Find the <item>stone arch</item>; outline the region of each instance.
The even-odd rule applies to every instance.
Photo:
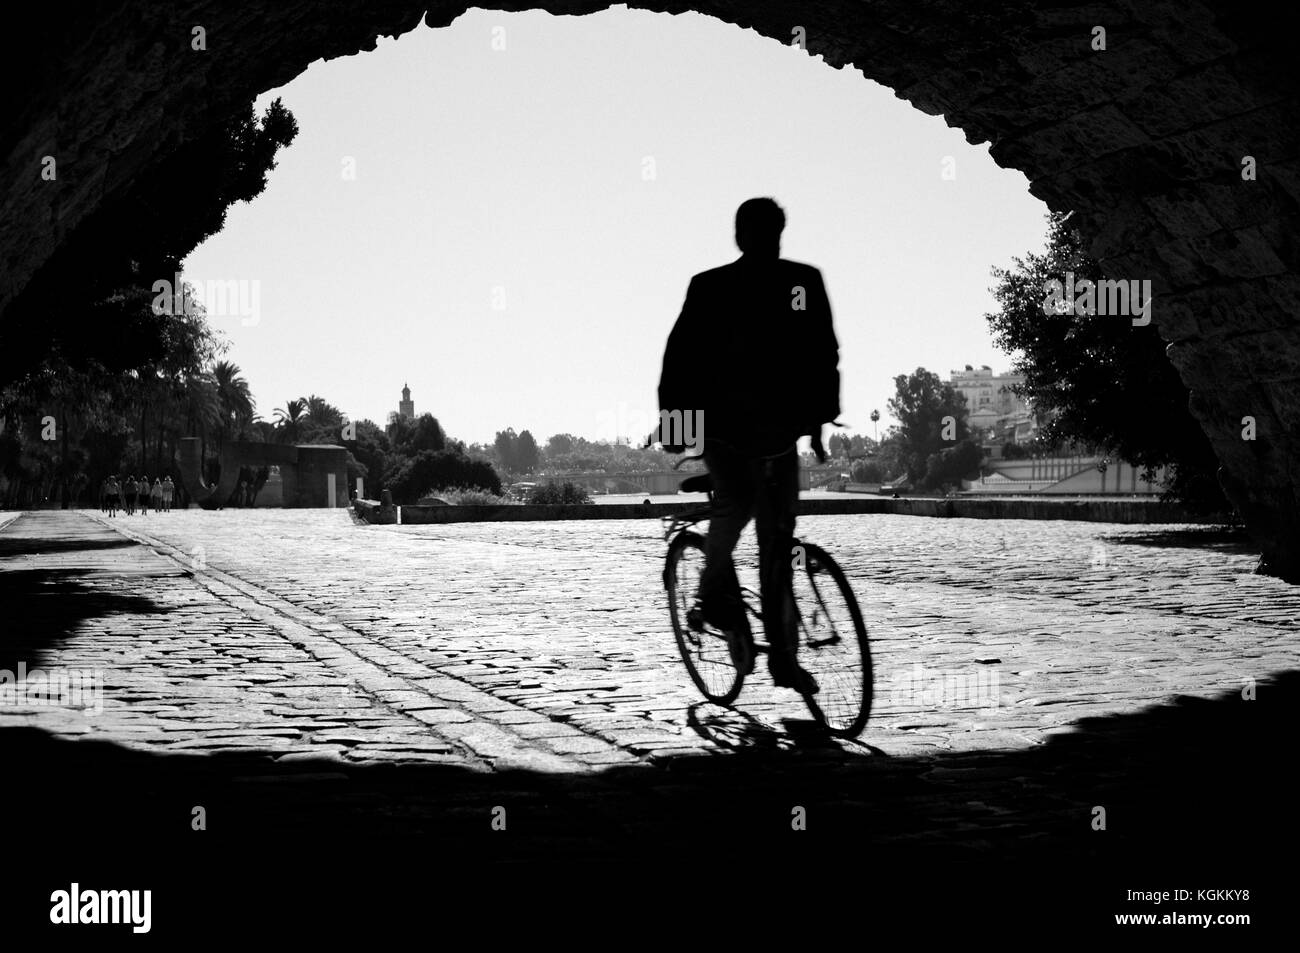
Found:
[[[1111,273],[1152,279],[1156,322],[1192,397],[1192,409],[1218,453],[1224,485],[1264,550],[1264,569],[1300,580],[1300,243],[1300,136],[1296,129],[1298,78],[1285,31],[1276,30],[1263,3],[1214,0],[1031,4],[1025,0],[989,0],[975,6],[958,0],[760,0],[748,5],[719,0],[650,0],[635,7],[673,14],[694,10],[789,44],[800,27],[808,51],[836,67],[851,65],[926,113],[941,115],[973,143],[989,141],[994,161],[1027,174],[1034,194],[1056,210],[1074,209],[1095,255]],[[471,5],[454,0],[434,6],[402,0],[293,0],[222,6],[190,0],[161,5],[130,1],[70,19],[53,6],[28,5],[10,22],[1,79],[19,98],[0,120],[1,312],[95,209],[161,164],[178,146],[264,91],[287,83],[313,61],[374,49],[378,35],[401,35],[421,22],[445,27]],[[581,15],[612,6],[602,0],[500,2],[497,8]],[[39,161],[57,154],[62,172],[56,188],[40,180]],[[190,50],[193,27],[205,29],[206,53]],[[1242,440],[1242,417],[1254,417],[1257,440]],[[1093,50],[1094,28],[1105,28],[1106,50]],[[1256,180],[1243,180],[1242,161],[1255,160]]]

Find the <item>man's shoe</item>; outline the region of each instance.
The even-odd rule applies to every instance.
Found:
[[[726,639],[731,659],[739,672],[744,676],[753,673],[756,653],[753,637],[746,624],[736,625],[729,619],[716,622],[706,617],[704,610],[698,604],[687,611],[686,622],[691,631],[705,634],[707,629]]]
[[[723,633],[726,635],[731,656],[733,663],[741,675],[747,676],[753,673],[755,663],[756,651],[752,635],[746,630],[727,630]]]
[[[732,661],[740,674],[745,677],[753,672],[755,658],[757,654],[754,641],[746,616],[743,602],[738,599],[722,601],[705,609],[705,618],[708,625],[722,633],[727,639]]]
[[[778,687],[784,687],[793,689],[803,695],[815,694],[820,690],[813,676],[792,660],[783,659],[777,655],[769,655],[769,670],[774,683]]]

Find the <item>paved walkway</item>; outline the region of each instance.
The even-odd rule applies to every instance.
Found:
[[[841,558],[864,607],[875,650],[877,707],[860,743],[828,741],[811,732],[799,698],[756,676],[733,712],[700,703],[675,652],[659,578],[663,545],[652,520],[359,528],[341,511],[234,511],[105,518],[94,512],[36,512],[0,523],[0,596],[9,610],[0,667],[103,673],[102,713],[25,702],[0,704],[0,733],[12,751],[46,766],[27,807],[67,802],[60,786],[87,775],[133,779],[104,809],[157,836],[188,825],[193,804],[204,804],[217,837],[303,833],[322,826],[380,836],[436,835],[444,845],[483,845],[494,808],[505,808],[514,852],[607,854],[626,838],[659,845],[785,836],[796,807],[808,813],[808,831],[893,848],[969,856],[1138,857],[1275,836],[1282,796],[1267,784],[1276,746],[1287,745],[1300,653],[1300,588],[1250,574],[1256,555],[1238,538],[1210,530],[1056,522],[923,519],[893,516],[806,517],[800,531]],[[1108,809],[1107,831],[1093,830],[1097,806]]]

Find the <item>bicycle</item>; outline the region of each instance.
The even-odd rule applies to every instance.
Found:
[[[855,738],[867,724],[873,696],[872,666],[866,626],[844,571],[822,547],[795,539],[791,550],[795,568],[787,598],[793,602],[799,662],[816,678],[820,691],[802,695],[815,720],[832,735]],[[683,481],[681,492],[707,492],[709,504],[663,519],[668,547],[664,570],[664,583],[677,644],[692,680],[708,700],[729,707],[738,697],[755,660],[749,651],[751,632],[725,634],[704,623],[696,605],[696,593],[705,555],[705,537],[690,528],[711,517],[713,500],[711,477],[706,472]],[[763,632],[760,594],[741,586],[745,625],[758,632]],[[753,648],[761,655],[771,650],[769,645],[754,639]]]

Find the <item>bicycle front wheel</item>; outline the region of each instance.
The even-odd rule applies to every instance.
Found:
[[[801,542],[803,566],[797,564],[792,575],[798,634],[798,662],[817,680],[819,692],[804,696],[813,717],[834,735],[853,738],[863,730],[869,717],[873,695],[873,676],[867,631],[859,607],[843,570],[822,548]]]
[[[739,696],[743,683],[745,658],[737,659],[726,636],[706,624],[697,632],[690,627],[687,616],[694,604],[705,562],[705,539],[700,534],[687,531],[675,536],[667,555],[664,579],[669,601],[670,613],[678,647],[692,680],[708,700],[721,705],[729,705]]]

